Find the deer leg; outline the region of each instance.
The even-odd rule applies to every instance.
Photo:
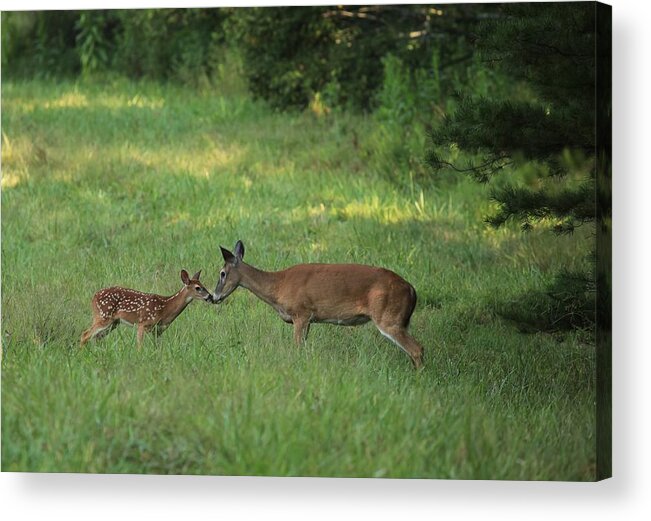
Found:
[[[382,335],[388,338],[404,351],[410,358],[416,370],[421,367],[423,362],[423,348],[407,331],[411,316],[416,305],[416,297],[415,292],[410,285],[401,295],[397,295],[392,300],[385,296],[385,299],[378,299],[371,313],[371,318]]]
[[[404,327],[394,326],[383,327],[380,325],[376,324],[381,334],[391,340],[409,355],[415,368],[417,369],[421,367],[423,362],[423,348],[407,331]]]
[[[308,318],[304,317],[293,317],[294,331],[294,339],[295,343],[299,346],[303,345],[306,339],[309,332],[310,323]]]

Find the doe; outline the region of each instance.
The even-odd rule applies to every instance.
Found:
[[[394,272],[381,268],[355,264],[301,264],[276,272],[263,271],[243,262],[244,244],[238,240],[233,253],[220,246],[224,263],[212,300],[216,304],[221,303],[240,285],[274,308],[285,322],[294,324],[294,341],[300,345],[306,339],[311,323],[328,323],[340,325],[360,325],[371,320],[382,334],[391,340],[407,353],[417,369],[423,364],[423,348],[407,331],[417,300],[415,288]]]
[[[126,288],[116,287],[105,288],[97,292],[92,299],[93,322],[90,328],[83,332],[80,342],[81,348],[91,339],[101,339],[121,323],[137,327],[137,343],[140,348],[145,332],[153,332],[159,335],[181,314],[192,300],[203,300],[209,303],[212,299],[211,293],[199,282],[200,270],[191,279],[185,270],[181,270],[181,277],[184,286],[175,294],[167,297],[154,294],[150,294]]]

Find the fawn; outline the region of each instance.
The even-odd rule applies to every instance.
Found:
[[[181,314],[193,299],[212,302],[212,297],[209,291],[199,282],[200,270],[191,279],[185,270],[181,270],[181,280],[184,285],[176,294],[168,297],[145,293],[130,289],[118,287],[105,288],[97,292],[92,299],[93,322],[90,328],[83,332],[80,342],[82,348],[91,338],[102,339],[122,322],[128,325],[137,326],[137,345],[141,346],[145,332],[152,332],[159,335]]]
[[[358,325],[372,320],[380,333],[398,345],[410,358],[416,369],[422,365],[423,347],[406,331],[416,304],[416,293],[414,287],[395,273],[383,268],[354,264],[301,264],[276,272],[265,272],[243,262],[244,244],[238,240],[232,253],[220,246],[224,262],[212,301],[218,305],[238,287],[242,286],[275,309],[283,320],[294,325],[294,340],[299,345],[306,339],[311,323],[328,323],[340,325]]]

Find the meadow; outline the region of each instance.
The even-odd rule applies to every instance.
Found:
[[[404,163],[399,134],[391,133],[370,116],[324,111],[315,106],[303,112],[279,113],[252,99],[237,85],[201,89],[109,78],[102,81],[2,81],[2,471],[541,480],[593,480],[595,476],[595,353],[584,334],[524,334],[495,313],[495,304],[544,285],[555,271],[584,262],[582,237],[554,237],[544,231],[523,234],[514,226],[491,229],[482,220],[490,205],[487,188],[460,177],[432,180],[417,159]],[[179,270],[203,270],[202,281],[213,289],[222,263],[219,245],[231,248],[239,238],[247,245],[246,262],[271,271],[304,262],[354,262],[388,267],[412,283],[420,296],[410,330],[425,348],[425,368],[415,372],[406,356],[370,324],[354,328],[314,325],[304,348],[293,345],[291,328],[269,307],[241,288],[221,306],[193,303],[156,343],[150,337],[138,351],[133,328],[119,328],[104,340],[79,350],[79,335],[90,323],[90,299],[98,289],[116,284],[170,296],[181,287]]]

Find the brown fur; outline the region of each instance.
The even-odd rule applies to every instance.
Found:
[[[91,304],[93,311],[93,322],[90,328],[83,332],[80,341],[81,348],[92,338],[102,339],[123,321],[138,328],[137,335],[138,346],[140,346],[145,332],[153,332],[160,334],[179,316],[193,299],[210,300],[210,293],[199,281],[200,271],[191,280],[183,269],[181,276],[184,286],[174,295],[167,297],[119,287],[104,288],[95,294]]]
[[[294,324],[294,337],[297,344],[301,344],[307,336],[310,324],[324,322],[342,325],[357,325],[372,321],[383,335],[391,339],[409,355],[416,368],[422,366],[423,348],[407,331],[411,316],[416,306],[416,292],[410,284],[394,272],[381,268],[355,264],[300,264],[278,272],[265,272],[243,262],[244,247],[238,242],[235,255],[222,249],[226,262],[222,270],[225,274],[218,284],[212,300],[218,304],[239,286],[245,287],[276,310],[284,321]]]

